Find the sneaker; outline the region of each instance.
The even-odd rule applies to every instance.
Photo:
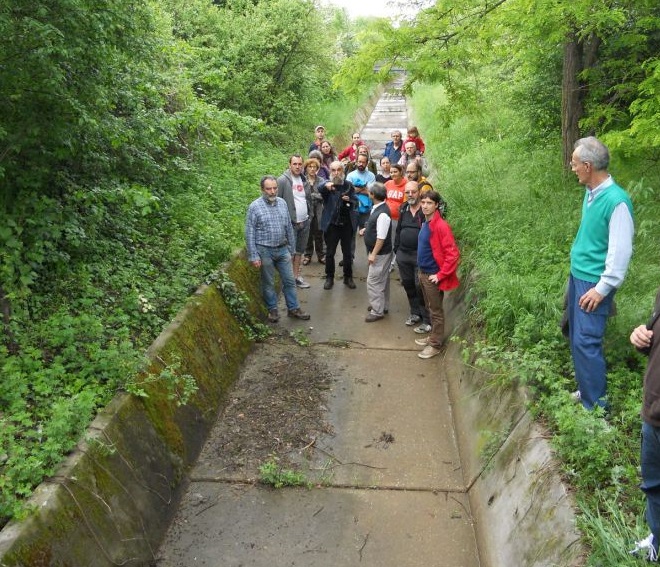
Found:
[[[405,322],[406,327],[407,326],[413,326],[421,321],[421,317],[419,315],[411,314],[407,319]]]
[[[577,390],[571,393],[571,395],[572,399],[576,402],[581,402],[581,394],[580,390]]]
[[[378,315],[372,312],[370,312],[365,318],[365,322],[369,323],[377,321],[382,319],[385,317],[382,315]]]
[[[370,312],[374,310],[370,304],[366,310]],[[388,314],[389,313],[389,309],[385,308],[383,312],[384,314]]]
[[[653,545],[653,535],[652,533],[642,540],[635,542],[635,548],[629,552],[632,555],[636,555],[642,557],[645,555],[647,560],[653,562],[658,562],[658,553]]]
[[[442,350],[430,345],[427,345],[419,354],[418,352],[418,357],[422,359],[428,359],[433,357],[441,353]]]
[[[271,309],[268,314],[268,321],[272,323],[275,323],[279,321],[279,314],[277,309]]]
[[[422,324],[420,325],[414,329],[414,332],[418,334],[425,334],[430,332],[432,328],[430,324]]]
[[[296,278],[295,282],[297,287],[302,289],[306,289],[311,287],[309,283],[305,282],[303,278],[299,277],[300,278]]]
[[[297,309],[289,310],[288,313],[288,317],[294,318],[302,320],[308,320],[310,319],[310,315],[299,308],[295,308]]]
[[[427,346],[429,343],[429,337],[425,337],[423,338],[415,339],[415,344],[419,345],[420,346]]]

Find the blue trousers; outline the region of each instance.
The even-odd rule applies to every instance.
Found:
[[[660,539],[660,428],[657,428],[643,421],[642,426],[641,465],[642,482],[640,488],[644,491],[647,500],[646,515],[647,522],[654,537],[653,544],[657,552]]]
[[[573,360],[576,379],[581,396],[581,402],[585,408],[592,409],[597,405],[606,407],[606,365],[603,350],[603,339],[614,295],[614,291],[605,297],[596,309],[589,313],[582,310],[578,304],[579,298],[596,284],[570,276],[568,286],[568,301],[569,339],[570,347]]]
[[[277,293],[274,287],[274,282],[276,269],[279,273],[286,304],[288,310],[298,309],[299,305],[297,297],[295,279],[293,272],[291,256],[286,245],[274,248],[257,245],[257,250],[262,263],[260,272],[261,276],[261,286],[262,296],[269,311],[277,308]]]

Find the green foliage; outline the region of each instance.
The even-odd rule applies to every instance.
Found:
[[[281,467],[276,456],[263,463],[259,468],[260,480],[261,483],[273,486],[275,488],[281,488],[285,486],[303,486],[310,487],[310,483],[302,472],[294,471],[290,469],[285,469]]]
[[[626,565],[630,559],[619,559],[644,530],[638,526],[642,507],[638,473],[642,361],[628,342],[630,330],[648,318],[660,280],[657,258],[657,243],[660,236],[657,193],[660,182],[658,172],[649,168],[654,153],[613,151],[611,174],[631,193],[637,230],[633,257],[625,283],[616,296],[618,315],[610,319],[605,344],[608,367],[608,397],[611,407],[606,417],[600,412],[587,412],[569,396],[575,385],[568,344],[559,331],[559,323],[568,271],[570,247],[578,226],[583,190],[573,177],[564,175],[559,152],[559,140],[529,146],[528,121],[499,97],[500,88],[483,93],[485,102],[478,110],[440,127],[433,113],[447,98],[442,86],[417,85],[414,100],[416,120],[428,146],[427,154],[437,167],[430,179],[449,203],[450,221],[462,252],[461,277],[467,284],[471,326],[478,339],[464,357],[491,373],[491,386],[505,381],[525,384],[532,396],[531,410],[552,430],[554,446],[583,511],[580,522],[592,552],[592,565]],[[486,447],[486,451],[499,441],[496,435]]]
[[[239,323],[242,329],[250,340],[263,340],[271,334],[270,327],[258,321],[249,308],[249,301],[247,295],[238,289],[225,272],[217,271],[209,276],[207,283],[214,282],[221,294],[225,303]]]
[[[311,342],[310,338],[306,332],[304,328],[298,328],[290,332],[290,335],[295,342],[300,346],[310,346]]]
[[[157,374],[149,373],[145,375],[138,375],[134,379],[126,381],[124,386],[127,392],[135,396],[144,398],[148,397],[146,386],[155,384],[161,389],[166,392],[169,399],[175,401],[177,406],[185,405],[198,390],[198,386],[194,377],[188,374],[180,374],[181,362],[179,358],[175,358],[172,363],[166,364],[162,370]]]
[[[279,174],[286,166],[288,153],[308,147],[314,125],[322,122],[339,135],[354,116],[355,99],[333,92],[330,82],[336,63],[331,50],[318,50],[324,40],[333,46],[345,32],[333,11],[319,11],[309,0],[279,0],[273,3],[238,0],[216,3],[199,0],[136,3],[129,0],[110,0],[102,6],[88,0],[16,1],[0,5],[0,94],[4,102],[0,112],[0,304],[3,339],[0,345],[0,525],[21,512],[24,500],[44,477],[54,472],[63,456],[73,447],[98,408],[103,407],[119,389],[143,396],[147,383],[157,383],[183,404],[195,390],[194,378],[181,374],[175,360],[157,376],[144,376],[143,352],[183,305],[190,293],[242,245],[245,208],[259,194],[258,181],[266,173]],[[252,338],[264,337],[266,327],[248,318],[245,304],[224,280],[219,284]]]

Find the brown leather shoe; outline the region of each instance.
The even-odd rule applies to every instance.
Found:
[[[294,318],[302,320],[309,320],[311,315],[303,311],[299,308],[295,308],[297,309],[289,310],[288,313],[288,317]]]

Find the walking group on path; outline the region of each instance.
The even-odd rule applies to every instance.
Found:
[[[306,289],[310,285],[301,277],[301,265],[309,265],[314,255],[325,268],[324,290],[331,290],[335,282],[335,253],[340,245],[344,285],[355,290],[353,275],[356,235],[362,236],[367,250],[368,273],[366,283],[369,306],[365,322],[373,323],[385,318],[389,309],[391,271],[396,264],[411,312],[405,322],[421,336],[415,342],[424,348],[417,356],[428,359],[440,354],[444,339],[443,294],[458,287],[457,269],[460,255],[449,224],[444,219],[447,204],[427,180],[428,166],[423,155],[425,147],[416,128],[410,128],[404,141],[400,131],[393,131],[377,168],[369,149],[355,132],[351,144],[336,155],[322,125],[318,126],[306,160],[297,154],[290,157],[288,169],[278,178],[268,175],[261,179],[262,196],[249,205],[246,224],[246,239],[249,262],[261,269],[262,293],[271,323],[279,320],[274,279],[275,270],[279,272],[289,317],[306,320],[311,317],[299,307],[296,288]],[[580,226],[571,248],[563,330],[568,339],[578,388],[572,395],[585,409],[608,408],[606,368],[603,343],[608,317],[612,314],[615,294],[624,280],[633,251],[634,225],[632,199],[609,175],[609,149],[592,135],[575,142],[570,166],[585,189]],[[660,349],[653,338],[660,329],[660,290],[649,322],[634,329],[629,341],[649,359],[643,387],[641,469],[643,490],[647,497],[647,520],[652,532],[636,544],[634,552],[657,562],[660,537]]]
[[[251,203],[248,209],[245,232],[248,260],[261,270],[261,289],[270,322],[278,322],[277,293],[274,286],[275,270],[279,273],[289,317],[306,320],[311,317],[299,307],[296,288],[305,289],[311,286],[301,276],[301,266],[309,264],[315,252],[319,262],[325,265],[324,290],[334,288],[336,265],[342,268],[344,286],[350,289],[356,288],[353,272],[357,236],[362,237],[367,251],[368,272],[366,282],[368,301],[367,323],[375,323],[388,315],[390,298],[390,274],[396,264],[411,312],[405,323],[421,336],[414,342],[424,349],[417,355],[424,360],[440,354],[444,341],[443,294],[458,287],[457,271],[460,255],[449,224],[444,219],[446,203],[424,176],[428,169],[423,153],[425,146],[416,127],[408,128],[408,138],[404,140],[399,130],[392,131],[392,141],[387,143],[378,168],[372,159],[369,148],[361,141],[359,133],[353,133],[352,143],[336,155],[330,143],[326,140],[324,126],[318,126],[306,160],[299,153],[290,156],[288,169],[278,177],[267,175],[261,179],[262,196]],[[335,257],[339,246],[341,250],[341,260],[336,264]]]

